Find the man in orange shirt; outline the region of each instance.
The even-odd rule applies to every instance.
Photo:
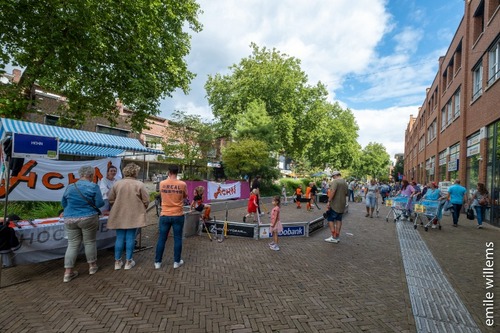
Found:
[[[159,188],[162,202],[161,213],[159,220],[159,235],[156,248],[155,261],[154,265],[156,269],[160,269],[165,246],[170,228],[173,227],[174,241],[174,270],[185,264],[181,258],[183,235],[183,229],[185,217],[183,207],[185,198],[187,198],[187,186],[185,182],[177,179],[178,171],[178,167],[174,165],[169,167],[169,173],[168,178],[160,182]]]

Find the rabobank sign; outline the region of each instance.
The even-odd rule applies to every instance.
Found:
[[[279,233],[280,238],[281,237],[285,236],[305,236],[305,226],[284,226],[283,229],[283,231]]]

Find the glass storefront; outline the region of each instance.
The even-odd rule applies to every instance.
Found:
[[[500,121],[488,127],[488,145],[487,164],[486,185],[492,199],[491,209],[486,211],[487,217],[492,225],[500,226],[500,204],[499,200],[500,184]]]

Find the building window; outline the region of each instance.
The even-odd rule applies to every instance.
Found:
[[[58,116],[46,115],[45,116],[45,124],[47,125],[58,126],[58,122],[59,118]]]
[[[489,52],[488,67],[488,86],[492,85],[500,76],[500,70],[499,66],[500,56],[500,37],[494,44],[492,48],[491,48]]]
[[[433,140],[434,140],[437,134],[437,124],[435,119],[429,127],[428,126],[427,135],[427,142],[429,143]]]
[[[461,67],[462,53],[462,43],[460,42],[457,48],[454,56],[456,65],[454,74],[455,74],[459,71]]]
[[[482,70],[483,72],[482,62],[473,68],[473,84],[472,99],[473,101],[480,97],[482,94]]]
[[[442,130],[447,126],[446,111],[446,105],[441,111],[441,130]]]
[[[458,89],[454,96],[454,119],[460,116],[460,89]]]
[[[128,137],[129,131],[119,129],[105,126],[99,125],[97,125],[96,128],[96,132],[99,133],[107,134],[112,135],[123,137]]]
[[[145,135],[145,146],[149,148],[159,150],[163,150],[162,142],[162,138],[160,137],[148,135]]]
[[[484,30],[484,0],[480,2],[480,3],[476,9],[473,16],[473,42],[475,43],[482,34]]]

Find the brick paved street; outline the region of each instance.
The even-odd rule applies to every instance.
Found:
[[[89,277],[84,257],[79,259],[77,267],[81,275],[69,283],[62,283],[63,260],[3,269],[2,287],[26,279],[30,281],[0,289],[0,332],[258,332],[412,332],[416,330],[395,223],[385,221],[387,207],[381,207],[381,218],[364,218],[364,203],[351,205],[343,227],[340,244],[333,244],[322,241],[330,234],[326,227],[307,238],[281,237],[281,252],[270,251],[266,241],[232,237],[222,243],[210,242],[206,236],[195,236],[185,239],[183,252],[184,266],[174,271],[172,264],[172,238],[168,241],[164,266],[159,270],[153,270],[154,247],[134,254],[137,266],[128,271],[113,271],[113,251],[105,250],[99,252],[99,273]],[[496,326],[490,329],[485,325],[485,313],[481,302],[486,291],[482,270],[484,266],[485,242],[490,241],[500,244],[500,229],[490,227],[479,231],[462,215],[460,228],[452,228],[448,216],[443,223],[443,230],[416,230],[423,238],[482,332],[498,332],[499,310],[495,314]],[[288,206],[283,208],[282,219],[286,221],[305,221],[320,216],[323,211],[308,212]],[[151,210],[150,225],[143,230],[142,246],[154,246],[157,238],[156,218]],[[229,211],[229,220],[241,221],[245,208]],[[498,309],[498,267],[496,263],[496,305]]]

